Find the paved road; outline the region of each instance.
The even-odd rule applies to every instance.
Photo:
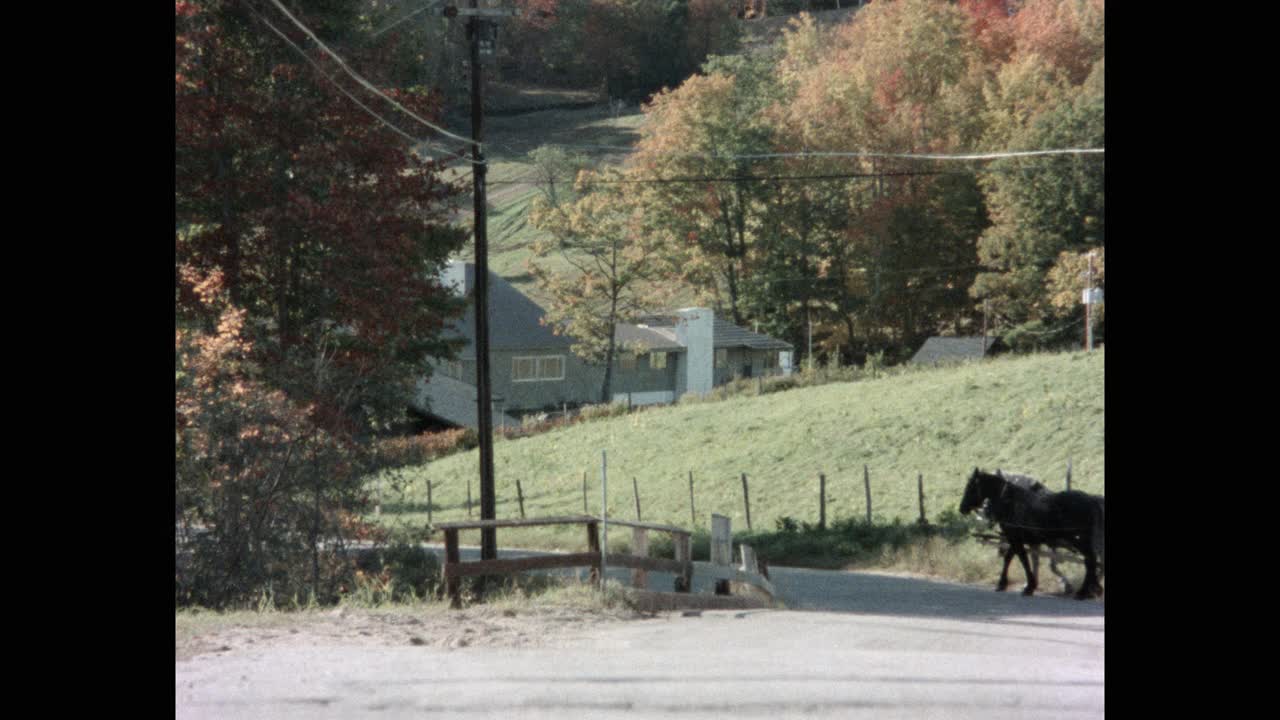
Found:
[[[567,647],[437,649],[429,647],[283,647],[177,664],[177,718],[388,718],[411,717],[627,718],[677,716],[683,718],[765,717],[914,718],[1099,718],[1104,716],[1104,608],[1101,602],[994,592],[990,589],[868,573],[832,572],[777,567],[770,574],[790,610],[706,611],[692,618],[677,613],[608,626]]]

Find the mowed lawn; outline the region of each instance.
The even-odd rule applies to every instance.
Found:
[[[515,481],[520,480],[528,517],[583,513],[585,473],[587,512],[600,512],[602,454],[607,454],[609,515],[630,520],[636,517],[633,483],[638,484],[643,520],[690,527],[689,475],[692,471],[697,530],[707,530],[710,512],[730,516],[734,532],[747,530],[741,475],[748,475],[753,530],[773,530],[782,516],[809,523],[818,520],[819,472],[826,475],[828,521],[865,516],[864,465],[869,471],[874,522],[918,519],[917,474],[923,475],[926,512],[931,520],[958,506],[965,481],[975,466],[1029,473],[1062,490],[1070,457],[1073,488],[1104,495],[1104,350],[1005,358],[961,366],[726,400],[654,408],[522,439],[497,441],[494,450],[498,518],[519,518]],[[478,451],[471,451],[398,472],[398,482],[382,477],[380,523],[426,528],[427,481],[432,483],[432,519],[436,522],[467,519],[467,483],[479,518]],[[582,527],[499,529],[499,546],[573,550],[586,547]],[[479,544],[479,532],[462,534],[464,544]]]

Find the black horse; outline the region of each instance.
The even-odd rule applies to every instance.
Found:
[[[1045,485],[1035,478],[1029,475],[1004,472],[998,469],[995,473],[1014,485],[1039,493],[1047,493],[1051,492]],[[1071,581],[1061,571],[1058,566],[1058,555],[1057,551],[1066,547],[1060,543],[1050,543],[1048,547],[1049,569],[1060,581],[1065,593],[1069,594],[1073,592]],[[1027,543],[1027,549],[1030,554],[1032,571],[1039,579],[1039,564],[1040,556],[1039,545]],[[984,513],[991,524],[995,524],[995,520],[988,511]],[[1102,572],[1100,559],[1099,570],[1099,577]],[[1094,497],[1099,502],[1103,501],[1101,497]]]
[[[1001,530],[1009,542],[996,591],[1006,590],[1008,583],[1007,571],[1013,556],[1017,553],[1027,578],[1024,595],[1032,595],[1037,587],[1037,578],[1027,558],[1026,547],[1040,545],[1072,547],[1085,558],[1086,573],[1082,586],[1076,594],[1076,599],[1084,599],[1102,590],[1097,575],[1097,556],[1101,554],[1104,531],[1104,507],[1102,499],[1079,491],[1050,492],[1043,488],[1026,487],[997,474],[984,473],[976,467],[966,486],[960,509],[961,514],[966,514],[986,504],[988,514],[1000,524]]]

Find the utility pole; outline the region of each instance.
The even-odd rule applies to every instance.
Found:
[[[472,142],[475,257],[475,282],[474,291],[477,368],[477,406],[480,459],[480,500],[482,520],[496,520],[496,497],[493,460],[492,400],[490,372],[488,290],[486,165],[482,148],[483,122],[481,54],[491,55],[495,54],[496,27],[492,18],[516,13],[509,9],[479,9],[477,0],[470,0],[468,10],[451,5],[441,8],[444,17],[469,16],[467,31],[470,53]],[[481,560],[497,559],[496,528],[482,528],[481,533]]]
[[[475,258],[475,309],[478,386],[478,405],[480,470],[481,520],[496,520],[496,495],[493,462],[493,440],[488,322],[487,200],[486,183],[487,168],[481,146],[483,135],[482,82],[479,47],[479,29],[483,21],[473,15],[467,26],[470,49],[472,137]],[[481,534],[481,560],[492,560],[497,558],[496,528],[483,528]],[[478,0],[471,0],[470,7],[476,9]]]

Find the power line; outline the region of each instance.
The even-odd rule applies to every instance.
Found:
[[[250,12],[283,40],[305,60],[315,68],[317,72],[365,112],[378,120],[390,129],[411,142],[423,144],[432,149],[442,152],[451,157],[468,162],[475,162],[465,156],[451,152],[424,139],[414,137],[367,106],[340,84],[300,47],[262,15],[250,6]]]
[[[951,154],[943,153],[894,153],[859,151],[811,151],[745,154],[729,153],[676,152],[662,153],[667,157],[700,157],[712,159],[777,159],[800,158],[855,158],[878,159],[911,159],[949,161],[989,160],[1062,155],[1084,155],[1105,154],[1105,148],[1066,148],[1060,149]],[[569,143],[545,143],[549,145],[567,148],[606,150],[619,154],[635,152],[636,147]],[[501,146],[515,151],[510,145]]]
[[[343,70],[365,88],[386,100],[398,109],[424,125],[448,137],[470,144],[481,145],[472,140],[446,130],[422,118],[408,109],[392,98],[388,96],[350,68],[344,60],[324,44],[313,32],[290,13],[279,0],[270,0],[284,15],[306,34],[327,54],[336,61]]]
[[[679,177],[671,178],[642,178],[611,180],[590,180],[587,184],[610,184],[627,183],[634,184],[690,182],[733,182],[759,180],[769,181],[853,179],[912,176],[932,176],[941,175],[964,176],[976,173],[1022,173],[1038,170],[1050,170],[1054,168],[999,168],[984,167],[958,171],[905,171],[858,173],[836,173],[816,175],[720,176]],[[512,180],[490,181],[490,185],[527,183],[531,179],[538,179],[535,172]],[[573,177],[551,178],[556,182],[572,182],[577,179]]]
[[[435,6],[440,4],[444,0],[437,0],[428,4],[395,21],[372,33],[371,37],[377,37],[394,27],[425,11],[430,9]]]

